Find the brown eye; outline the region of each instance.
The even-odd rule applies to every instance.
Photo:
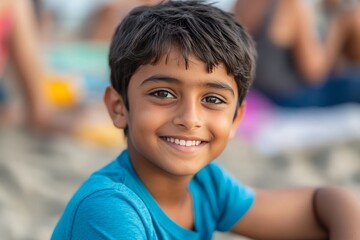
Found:
[[[169,91],[163,90],[158,90],[153,92],[152,91],[151,95],[159,98],[175,98],[173,94],[172,95]]]
[[[208,96],[204,98],[203,97],[203,102],[213,104],[220,104],[224,103],[224,101],[217,97],[213,96]]]

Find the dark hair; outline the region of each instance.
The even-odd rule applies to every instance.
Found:
[[[122,97],[127,107],[129,109],[127,92],[130,79],[141,65],[156,64],[162,57],[167,55],[175,47],[182,55],[185,61],[186,67],[188,67],[188,58],[191,53],[206,64],[210,73],[218,64],[223,63],[226,67],[228,73],[234,76],[239,91],[238,105],[241,104],[254,78],[256,55],[255,47],[252,39],[240,24],[235,20],[234,16],[202,1],[169,1],[155,6],[143,6],[133,9],[124,19],[116,29],[110,48],[109,59],[111,84]]]

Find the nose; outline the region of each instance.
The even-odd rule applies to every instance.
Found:
[[[175,125],[185,129],[192,130],[199,128],[203,125],[203,123],[201,115],[201,104],[193,100],[186,100],[188,101],[184,101],[180,104],[179,105],[174,118],[173,117],[173,122]]]

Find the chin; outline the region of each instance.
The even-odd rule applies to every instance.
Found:
[[[198,166],[192,165],[194,166],[188,166],[188,164],[183,164],[185,165],[176,164],[178,165],[171,167],[170,165],[168,169],[166,169],[167,172],[172,175],[181,177],[181,176],[185,177],[186,176],[192,176],[196,174],[197,172],[201,170],[203,166]]]

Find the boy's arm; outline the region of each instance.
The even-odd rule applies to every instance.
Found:
[[[329,188],[325,189],[320,189],[316,192],[315,196],[315,205],[319,220],[325,227],[329,233],[330,239],[346,239],[350,240],[355,239],[360,239],[360,203],[358,198],[352,193],[348,190],[340,188]]]
[[[281,190],[257,190],[254,204],[246,215],[233,227],[232,232],[250,237],[256,239],[326,239],[339,240],[343,239],[352,240],[360,239],[360,203],[354,194],[347,190],[342,188],[328,187],[322,188],[305,188]]]

